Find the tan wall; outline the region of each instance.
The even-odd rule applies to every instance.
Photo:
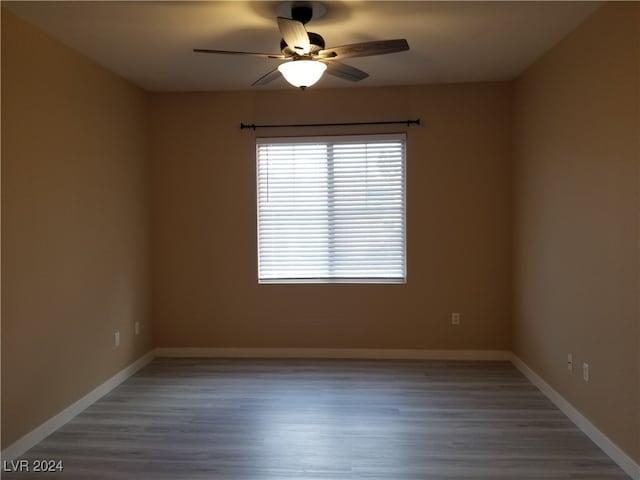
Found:
[[[510,348],[511,176],[510,117],[511,89],[506,83],[447,86],[230,93],[156,94],[152,95],[152,178],[154,326],[155,344],[159,347],[277,347],[503,349]],[[261,136],[337,134],[406,130],[408,135],[407,172],[407,247],[408,281],[406,285],[257,285],[256,246],[255,133],[238,129],[241,122],[272,123],[370,121],[421,117],[423,126],[407,127],[259,130]],[[462,327],[449,325],[452,311],[462,312]]]
[[[514,350],[521,358],[631,456],[640,462],[640,370],[639,257],[640,73],[640,3],[619,3],[606,5],[526,72],[516,83],[515,121],[516,177],[517,181],[515,215],[516,249]],[[588,362],[592,370],[589,384],[582,381],[582,362]],[[572,353],[576,367],[572,375],[566,368],[567,353]]]
[[[146,158],[147,98],[143,92],[58,43],[2,9],[2,399],[2,444],[4,448],[84,395],[151,348],[148,229],[148,167]],[[133,321],[142,321],[142,335],[133,338]],[[121,330],[121,347],[115,350],[113,336],[116,329]]]

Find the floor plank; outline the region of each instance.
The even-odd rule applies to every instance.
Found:
[[[12,479],[200,479],[325,479],[556,480],[573,479],[612,480],[629,478],[508,362],[378,361],[347,360],[157,359],[20,458],[33,462],[38,459],[62,459],[63,473],[3,473],[3,478]]]

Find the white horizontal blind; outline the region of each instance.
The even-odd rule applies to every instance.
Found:
[[[308,139],[259,139],[257,143],[258,237],[258,270],[260,282],[368,282],[401,283],[405,278],[405,135],[378,136],[320,137]]]

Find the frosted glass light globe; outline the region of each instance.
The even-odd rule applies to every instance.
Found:
[[[278,65],[278,69],[287,81],[292,85],[296,87],[305,88],[311,86],[317,82],[322,76],[327,67],[327,65],[321,62],[312,60],[295,60]]]

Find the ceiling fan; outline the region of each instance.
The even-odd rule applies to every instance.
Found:
[[[275,54],[205,49],[194,49],[193,52],[202,53],[253,56],[286,61],[255,81],[251,86],[262,86],[278,78],[281,74],[291,84],[302,89],[310,86],[317,82],[325,71],[330,74],[348,81],[359,81],[369,77],[368,73],[339,61],[348,58],[370,56],[394,53],[409,50],[407,39],[379,40],[326,48],[324,39],[319,34],[307,31],[305,26],[314,16],[314,8],[310,4],[294,4],[291,8],[291,18],[277,17],[278,27],[283,38],[280,43],[281,53]]]

